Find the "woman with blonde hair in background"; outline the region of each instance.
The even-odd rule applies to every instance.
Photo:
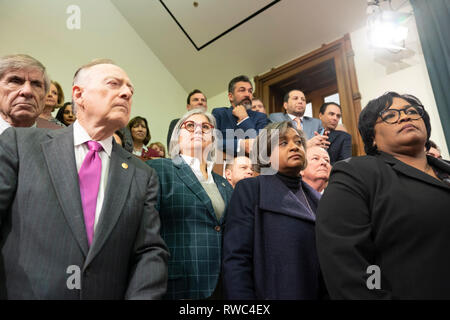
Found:
[[[51,81],[49,90],[47,93],[45,100],[45,105],[43,111],[38,117],[59,125],[63,127],[67,126],[52,116],[52,112],[57,108],[58,108],[63,104],[64,100],[64,93],[59,83],[55,81]]]

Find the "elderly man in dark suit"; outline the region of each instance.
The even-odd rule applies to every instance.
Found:
[[[340,105],[333,102],[329,102],[322,105],[319,111],[319,117],[322,122],[323,126],[328,133],[328,140],[330,143],[328,150],[327,150],[330,157],[330,162],[332,165],[336,162],[340,160],[346,159],[352,156],[352,146],[351,135],[344,131],[336,130],[336,126],[337,127],[342,115],[342,111]]]
[[[0,134],[9,127],[30,127],[35,126],[40,128],[57,129],[61,129],[62,127],[50,121],[38,117],[43,111],[46,94],[49,90],[50,86],[50,80],[43,65],[38,61],[30,56],[22,54],[8,55],[0,58],[0,94],[2,98],[0,101]]]
[[[166,292],[168,250],[159,234],[160,220],[155,207],[158,188],[158,180],[155,172],[116,144],[112,137],[114,131],[125,126],[129,118],[134,89],[126,73],[110,60],[98,60],[79,68],[73,80],[72,96],[78,119],[72,126],[59,130],[9,128],[0,137],[0,162],[2,170],[0,177],[0,299],[158,299]]]
[[[219,142],[219,147],[226,153],[235,156],[239,153],[240,155],[249,154],[254,140],[261,129],[265,127],[269,122],[265,114],[251,110],[252,106],[253,90],[252,84],[247,76],[242,75],[236,77],[231,80],[228,86],[228,96],[231,106],[229,107],[216,108],[212,110],[212,115],[216,118],[217,124],[217,129],[222,133],[222,138]]]

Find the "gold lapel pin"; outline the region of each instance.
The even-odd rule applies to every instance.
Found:
[[[125,169],[129,168],[128,167],[128,164],[126,163],[122,163],[122,167]]]

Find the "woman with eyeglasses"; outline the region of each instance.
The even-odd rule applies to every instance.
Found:
[[[217,141],[214,117],[200,109],[194,109],[185,114],[177,123],[174,129],[169,146],[169,152],[171,159],[164,158],[147,161],[148,165],[155,169],[158,175],[160,184],[157,207],[160,213],[161,225],[161,235],[169,248],[171,254],[168,267],[168,285],[165,299],[222,299],[221,276],[222,236],[224,224],[224,214],[233,189],[225,179],[212,171],[215,159]]]
[[[363,140],[367,156],[350,158],[334,165],[327,188],[319,203],[316,228],[318,253],[326,284],[331,298],[338,299],[450,299],[450,256],[449,252],[450,234],[450,165],[443,161],[426,155],[431,131],[430,118],[419,100],[413,96],[389,92],[369,102],[359,116],[359,130]]]

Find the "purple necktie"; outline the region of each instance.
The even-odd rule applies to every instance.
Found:
[[[102,150],[102,146],[96,141],[88,141],[87,143],[89,150],[83,162],[79,172],[79,183],[85,224],[89,246],[91,245],[93,237],[94,231],[95,216],[101,173],[102,164],[98,152]]]

